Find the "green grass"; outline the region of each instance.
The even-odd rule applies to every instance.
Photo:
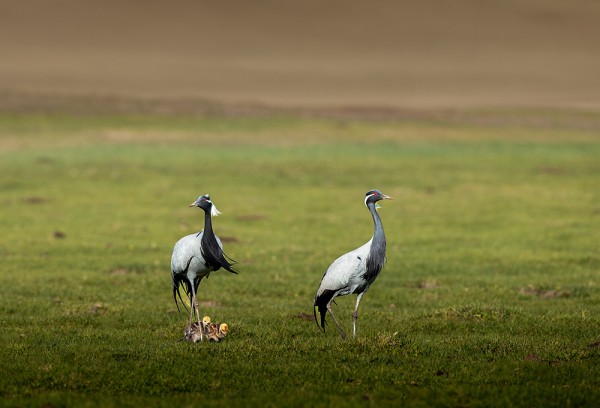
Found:
[[[600,404],[600,347],[591,345],[600,340],[600,139],[597,130],[573,127],[492,126],[422,121],[380,122],[282,118],[232,119],[202,118],[13,116],[0,116],[0,334],[0,397],[4,406],[444,406],[592,406]],[[372,233],[372,221],[363,204],[363,194],[373,187],[395,197],[380,210],[388,240],[388,264],[361,303],[358,339],[342,342],[333,324],[322,334],[312,320],[312,300],[324,271],[337,256],[366,242]],[[239,261],[239,276],[220,271],[201,283],[199,295],[203,312],[232,328],[222,343],[178,344],[188,315],[178,312],[172,299],[169,263],[175,240],[202,227],[200,211],[186,207],[197,195],[209,193],[223,215],[214,220],[215,232],[224,239],[226,252]],[[349,332],[355,296],[338,299],[337,315]]]

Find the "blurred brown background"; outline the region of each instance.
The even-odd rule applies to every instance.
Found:
[[[0,0],[0,106],[3,110],[48,104],[73,97],[104,98],[108,101],[125,100],[204,100],[222,104],[258,104],[277,107],[361,107],[423,110],[533,107],[596,110],[600,107],[600,0],[502,0],[330,1],[126,0]]]

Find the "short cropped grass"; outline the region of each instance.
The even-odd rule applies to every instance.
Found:
[[[25,116],[0,116],[0,337],[0,396],[4,406],[425,406],[596,406],[600,404],[600,140],[597,129],[409,121],[392,122],[285,118],[200,118]],[[324,271],[337,256],[366,242],[372,234],[372,219],[363,204],[364,192],[375,187],[396,198],[380,210],[388,240],[387,266],[361,302],[358,337],[343,342],[332,323],[321,333],[313,320],[312,300]],[[203,228],[200,211],[186,206],[199,195],[208,193],[223,214],[213,222],[228,254],[239,262],[239,276],[220,271],[201,283],[199,298],[202,312],[231,326],[229,336],[219,344],[179,342],[188,314],[178,311],[172,298],[169,263],[172,247],[177,238]],[[350,332],[355,296],[338,299],[336,309],[344,327]]]

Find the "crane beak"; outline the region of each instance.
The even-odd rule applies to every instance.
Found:
[[[188,205],[188,207],[192,207],[197,206],[197,203],[199,202],[195,201],[194,202]]]
[[[390,196],[383,194],[382,196],[382,200],[387,199],[393,200],[394,199]],[[382,208],[381,205],[380,205],[376,203],[375,208],[377,209]]]

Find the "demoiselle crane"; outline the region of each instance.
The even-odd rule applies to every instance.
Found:
[[[220,214],[208,195],[199,196],[189,207],[198,207],[205,211],[204,229],[197,233],[188,235],[180,239],[174,246],[171,262],[171,271],[173,287],[173,296],[179,311],[178,298],[185,307],[180,291],[180,286],[184,287],[185,292],[190,300],[190,320],[189,327],[192,326],[193,315],[195,310],[198,325],[202,324],[199,316],[197,294],[199,283],[205,277],[209,277],[210,273],[221,268],[233,273],[238,273],[233,267],[234,261],[223,253],[223,247],[220,239],[214,234],[212,226],[212,217]]]
[[[321,327],[325,332],[325,319],[327,310],[336,324],[343,339],[347,338],[332,310],[331,304],[337,296],[342,296],[352,294],[357,294],[356,304],[353,314],[353,336],[356,337],[356,325],[360,300],[367,291],[379,274],[385,262],[386,246],[386,239],[382,223],[377,210],[377,202],[386,199],[393,199],[378,190],[371,190],[366,193],[364,202],[371,214],[374,222],[374,233],[372,238],[365,244],[360,247],[337,258],[326,271],[314,299],[314,314],[315,320],[318,326],[317,313],[318,308],[321,320]]]

